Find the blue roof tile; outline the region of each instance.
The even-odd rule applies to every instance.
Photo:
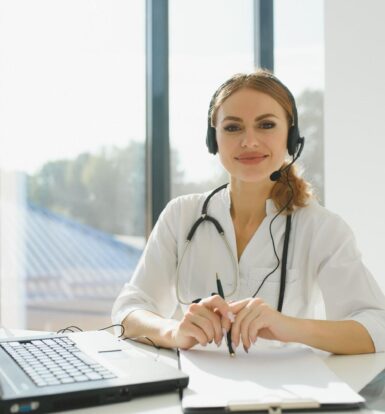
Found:
[[[24,269],[27,282],[27,299],[32,301],[59,298],[96,298],[100,297],[114,299],[124,283],[130,279],[142,252],[140,249],[117,240],[111,235],[59,215],[30,203],[26,205],[24,228]]]

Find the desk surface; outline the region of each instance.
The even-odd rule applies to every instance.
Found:
[[[355,410],[351,413],[385,413],[385,353],[348,356],[344,355],[340,356],[319,352],[320,355],[331,370],[333,370],[340,378],[351,386],[356,391],[361,393],[367,401],[368,409],[358,411]],[[108,411],[109,414],[128,414],[132,413],[139,414],[182,414],[178,393],[176,392],[166,394],[136,398],[128,402],[122,403],[76,410],[66,411],[69,414],[104,414]],[[170,350],[163,349],[159,351],[159,358],[165,362],[177,366],[176,353]],[[154,348],[143,344],[131,343],[133,347],[138,348],[142,351],[151,355],[157,352]],[[12,331],[20,335],[33,334],[37,332],[21,331]],[[4,335],[0,328],[0,337]]]

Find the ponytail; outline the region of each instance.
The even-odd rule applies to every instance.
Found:
[[[292,165],[286,173],[285,171],[273,187],[271,193],[271,197],[278,211],[280,210],[290,201],[284,212],[285,214],[289,214],[299,207],[305,207],[313,196],[311,186],[300,174],[296,165]],[[282,169],[289,164],[285,162]]]

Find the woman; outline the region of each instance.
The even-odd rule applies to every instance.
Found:
[[[385,350],[385,298],[371,275],[362,263],[352,232],[341,218],[319,205],[312,196],[308,185],[297,173],[292,164],[301,153],[303,145],[298,129],[297,111],[293,97],[286,87],[269,72],[261,70],[255,73],[234,75],[217,90],[210,105],[207,143],[210,153],[218,152],[222,164],[230,176],[229,185],[210,194],[194,194],[176,198],[169,203],[158,220],[131,281],[125,285],[113,308],[114,323],[123,323],[126,336],[145,341],[145,336],[161,347],[190,348],[197,344],[205,345],[213,341],[219,346],[230,327],[232,347],[237,348],[241,343],[246,353],[258,337],[286,342],[297,342],[334,353],[343,354],[371,353]],[[191,228],[199,217],[203,219],[186,248],[186,239]],[[315,318],[322,298],[327,319]],[[222,283],[225,299],[217,295],[217,276]],[[292,162],[285,160],[289,153]]]

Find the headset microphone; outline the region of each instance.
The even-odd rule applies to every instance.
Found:
[[[285,169],[281,170],[274,171],[270,176],[270,180],[276,182],[274,181],[278,181],[281,178],[282,172],[286,170],[288,168],[286,167]],[[290,162],[289,167],[291,164]]]
[[[298,137],[298,141],[299,147],[297,152],[293,157],[292,161],[286,166],[282,169],[277,170],[273,172],[270,176],[270,180],[276,182],[274,181],[278,181],[281,177],[283,172],[284,172],[290,168],[299,157],[300,156],[304,146],[304,138],[302,137]]]

